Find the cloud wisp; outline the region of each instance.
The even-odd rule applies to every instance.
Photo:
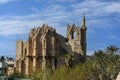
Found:
[[[101,17],[110,15],[112,13],[120,13],[119,8],[120,10],[120,3],[112,2],[102,2],[94,0],[92,1],[87,0],[82,2],[69,5],[71,8],[70,12],[67,6],[57,4],[53,5],[51,4],[50,6],[46,7],[40,11],[36,8],[34,7],[35,10],[37,10],[37,13],[36,11],[28,15],[22,16],[8,16],[10,15],[0,16],[0,34],[4,35],[19,34],[23,34],[27,32],[28,32],[29,29],[35,26],[38,26],[44,23],[47,23],[57,28],[64,28],[63,30],[65,30],[65,26],[69,23],[73,23],[76,20],[77,23],[80,22],[80,18],[83,13],[85,13],[88,19],[87,23],[88,25],[88,26],[100,24],[105,24],[105,22],[111,23],[109,19],[104,19],[104,22],[103,19],[99,17]],[[12,0],[3,0],[3,2],[6,1],[4,2],[10,1],[14,1]],[[66,23],[66,25],[62,25],[64,23]],[[110,25],[106,23],[106,25],[107,25],[109,26]],[[120,21],[119,19],[115,19],[118,20]],[[79,16],[79,20],[78,18]],[[33,10],[33,7],[32,8]]]
[[[20,38],[22,37],[18,38],[17,35],[24,35],[28,34],[31,28],[35,27],[40,26],[44,23],[46,23],[50,26],[56,28],[57,32],[65,36],[66,32],[66,25],[70,23],[71,24],[75,22],[76,24],[80,26],[81,22],[80,21],[83,13],[87,14],[86,15],[87,26],[89,29],[87,30],[89,42],[88,43],[89,50],[87,50],[93,52],[93,49],[96,49],[96,46],[104,47],[105,45],[104,43],[102,46],[100,42],[99,43],[96,41],[102,41],[103,44],[105,39],[107,40],[106,36],[108,37],[108,36],[113,39],[117,38],[120,37],[115,35],[117,34],[112,31],[115,27],[117,31],[119,29],[118,25],[120,25],[120,15],[119,17],[120,11],[120,2],[113,2],[115,1],[110,2],[98,0],[84,0],[80,2],[79,2],[76,0],[75,1],[73,5],[72,3],[66,6],[66,4],[59,4],[54,2],[54,4],[50,4],[44,8],[30,7],[32,12],[33,13],[31,13],[27,15],[4,15],[0,16],[0,35],[8,37],[9,36],[10,36],[8,40],[14,37],[14,40],[4,42],[0,43],[1,45],[0,49],[2,50],[3,48],[11,46],[15,46],[15,43],[16,39],[22,39]],[[1,3],[6,3],[12,1],[16,1],[14,0],[1,0],[0,4]],[[116,37],[112,36],[112,37],[108,35],[112,32],[115,36]],[[13,54],[15,50],[16,49],[11,48],[12,49],[7,51],[9,51],[13,50]],[[91,43],[93,40],[97,42],[95,44]],[[97,40],[100,39],[101,39],[101,37],[105,38],[102,40]],[[1,53],[7,53],[6,51],[0,52]],[[67,1],[71,2],[73,0],[67,0]],[[93,46],[91,50],[90,46]],[[62,1],[64,2],[65,0],[60,0]],[[96,36],[97,37],[92,37],[92,36]],[[43,0],[39,0],[37,1],[41,1]],[[114,17],[112,16],[114,13]],[[57,0],[57,1],[61,1],[59,0]],[[102,30],[101,31],[97,31],[100,30]],[[119,33],[118,31],[117,35]],[[106,35],[104,35],[105,32]],[[12,44],[7,44],[10,43]],[[100,32],[102,31],[102,33]]]
[[[3,4],[14,1],[16,0],[0,0],[0,4]]]

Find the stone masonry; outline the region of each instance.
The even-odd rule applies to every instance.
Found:
[[[51,67],[52,71],[53,70],[61,65],[65,63],[64,60],[64,55],[67,54],[71,54],[76,55],[76,61],[83,61],[85,60],[86,52],[86,31],[85,16],[83,16],[82,22],[82,26],[80,27],[79,25],[78,28],[75,24],[71,25],[67,25],[67,33],[66,38],[56,32],[55,28],[53,28],[45,24],[42,25],[42,27],[32,28],[29,34],[28,40],[26,42],[24,41],[18,40],[16,43],[16,71],[20,73],[23,73],[29,76],[30,75],[32,70],[36,70],[40,68],[44,69],[47,66]]]

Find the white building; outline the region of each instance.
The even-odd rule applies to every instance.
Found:
[[[5,74],[5,70],[7,65],[4,61],[0,61],[0,75],[4,75]]]
[[[7,58],[5,61],[5,62],[7,65],[7,74],[8,76],[13,74],[15,70],[14,66],[15,62],[16,61],[12,58]]]

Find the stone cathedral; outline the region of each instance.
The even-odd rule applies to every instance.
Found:
[[[48,24],[43,24],[42,27],[32,28],[29,34],[28,39],[27,41],[23,41],[19,40],[16,42],[16,70],[17,72],[25,74],[29,76],[30,75],[32,70],[36,70],[40,68],[44,68],[49,64],[52,69],[54,69],[65,63],[64,56],[66,54],[72,54],[76,56],[76,62],[83,61],[85,60],[86,54],[86,29],[85,16],[83,16],[82,23],[82,25],[80,26],[76,26],[75,24],[71,25],[67,25],[67,30],[66,37],[64,37],[56,32],[55,28],[53,28],[47,25]]]

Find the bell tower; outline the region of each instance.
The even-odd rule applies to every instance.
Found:
[[[86,29],[87,31],[86,22],[85,15],[83,15],[82,21],[81,34],[81,41],[82,49],[84,53],[84,57],[86,57],[86,46],[87,48],[86,44],[87,46],[86,41]]]
[[[86,56],[86,32],[87,28],[86,27],[86,22],[85,17],[83,14],[82,23],[81,28],[79,25],[78,28],[75,24],[71,25],[68,25],[67,28],[67,36],[68,42],[70,45],[72,49],[73,53],[74,54],[81,57],[77,57],[80,59],[78,60],[84,61]]]

